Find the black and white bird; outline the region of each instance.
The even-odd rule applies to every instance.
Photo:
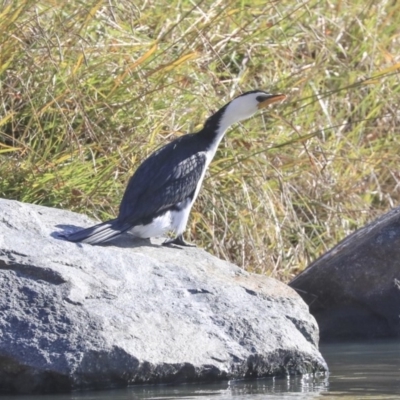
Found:
[[[235,98],[206,120],[204,127],[199,132],[185,135],[176,139],[152,153],[138,168],[130,179],[120,205],[119,214],[116,218],[65,236],[68,241],[88,243],[94,245],[106,242],[127,231],[137,238],[146,238],[162,236],[168,232],[173,232],[175,237],[162,243],[166,245],[173,244],[184,246],[190,246],[183,238],[191,209],[199,193],[206,171],[216,152],[218,146],[226,131],[232,124],[247,119],[259,110],[286,97],[281,94],[271,94],[258,90],[254,90],[243,94]]]

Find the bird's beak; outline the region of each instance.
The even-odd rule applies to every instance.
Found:
[[[269,105],[276,102],[285,100],[286,99],[286,95],[282,94],[279,94],[275,95],[271,95],[270,97],[263,101],[258,104],[258,109],[262,109],[267,107]]]

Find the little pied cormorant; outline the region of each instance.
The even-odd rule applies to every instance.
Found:
[[[113,219],[68,235],[66,239],[73,242],[82,242],[94,245],[104,243],[129,230],[134,237],[143,238],[162,236],[169,231],[174,232],[176,238],[165,241],[164,245],[173,244],[185,246],[191,246],[182,239],[191,209],[198,195],[206,171],[216,152],[217,148],[227,129],[233,124],[251,117],[258,110],[266,107],[270,104],[284,99],[285,95],[280,94],[274,95],[258,90],[242,93],[206,120],[204,127],[199,132],[182,136],[152,153],[138,168],[130,179],[120,205],[118,218]]]

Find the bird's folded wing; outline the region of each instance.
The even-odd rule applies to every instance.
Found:
[[[193,196],[202,175],[206,164],[206,152],[198,152],[178,162],[174,162],[174,160],[167,160],[159,167],[155,174],[154,167],[151,171],[146,171],[146,168],[137,171],[131,179],[129,183],[121,203],[118,219],[135,223],[139,220],[149,217],[168,209],[192,196]]]

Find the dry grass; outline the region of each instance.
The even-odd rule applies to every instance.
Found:
[[[208,250],[241,266],[287,280],[348,234],[399,202],[399,93],[399,50],[400,3],[385,1],[219,1],[148,1],[138,7],[127,1],[45,1],[3,1],[0,11],[0,196],[28,202],[71,209],[105,219],[115,215],[127,181],[141,160],[160,145],[183,133],[199,129],[207,116],[241,91],[259,88],[288,94],[288,101],[232,129],[221,146],[193,211],[186,236]]]

